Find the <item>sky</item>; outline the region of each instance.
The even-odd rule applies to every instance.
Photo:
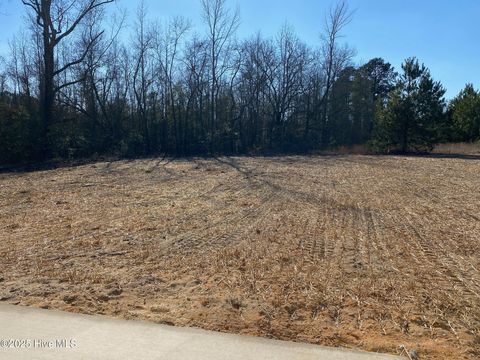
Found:
[[[356,50],[355,64],[361,64],[374,57],[381,57],[393,64],[398,71],[404,59],[415,56],[429,68],[435,80],[440,80],[447,90],[447,98],[452,98],[468,83],[473,83],[476,88],[480,88],[480,0],[348,0],[350,8],[355,11],[353,20],[343,32],[343,40]],[[325,14],[335,1],[331,0],[226,0],[234,8],[238,6],[242,20],[238,35],[240,39],[248,37],[259,31],[266,36],[275,35],[286,21],[291,25],[302,40],[313,47],[319,44],[319,36],[323,26]],[[150,19],[164,20],[174,16],[181,15],[191,19],[196,32],[203,33],[200,0],[145,0]],[[20,0],[0,0],[0,54],[6,55],[9,39],[24,26],[24,19],[25,10]],[[140,0],[117,0],[115,7],[127,8],[131,23]]]

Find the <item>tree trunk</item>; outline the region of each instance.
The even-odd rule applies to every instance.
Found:
[[[42,81],[43,81],[41,105],[42,133],[42,139],[43,145],[42,154],[42,158],[45,159],[51,155],[50,146],[48,138],[48,133],[52,120],[55,94],[54,73],[54,50],[49,41],[48,34],[44,34],[44,67],[45,67]]]

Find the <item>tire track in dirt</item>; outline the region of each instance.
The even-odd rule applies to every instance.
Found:
[[[292,176],[299,176],[301,180],[305,178],[305,173],[297,173],[297,169],[290,163],[280,163],[276,170],[275,174],[268,179],[264,179],[275,192],[280,201],[287,201],[299,207],[302,211],[306,213],[307,219],[303,224],[304,230],[303,237],[300,242],[300,246],[303,250],[307,259],[312,262],[315,263],[321,260],[326,260],[330,263],[333,252],[337,241],[332,238],[333,234],[327,233],[327,229],[333,229],[329,225],[333,219],[332,208],[328,201],[321,199],[314,195],[316,193],[309,182],[302,182],[302,187],[303,191],[290,185]]]
[[[395,239],[393,249],[394,253],[390,251],[385,243],[382,246],[396,275],[401,274],[402,278],[404,282],[410,282],[420,283],[422,288],[429,297],[437,293],[436,298],[446,297],[451,302],[455,302],[455,297],[449,289],[451,284],[448,281],[438,270],[432,271],[436,267],[425,254],[417,243],[409,227],[405,222],[405,217],[403,213],[401,217],[397,210],[385,212],[383,221],[377,217],[373,217],[382,222],[382,232],[388,229],[389,233],[384,237],[380,237],[380,239]],[[432,292],[432,285],[435,285],[435,292]],[[415,264],[413,268],[411,259]]]
[[[434,266],[429,258],[425,254],[422,249],[415,240],[410,228],[405,222],[405,215],[400,216],[399,211],[395,211],[389,212],[387,217],[390,229],[391,229],[393,238],[397,238],[402,246],[396,245],[396,252],[401,251],[401,256],[397,256],[393,258],[389,255],[392,262],[402,262],[397,265],[400,269],[394,269],[401,274],[405,281],[411,281],[422,284],[422,288],[427,292],[428,296],[432,296],[431,286],[434,285],[437,293],[447,298],[452,302],[456,301],[455,296],[448,290],[451,284],[447,280],[438,270],[432,271]],[[413,260],[415,267],[409,266],[405,268],[405,264],[412,265],[404,259],[406,257]]]
[[[202,253],[208,249],[225,247],[235,243],[238,243],[242,236],[251,231],[255,228],[257,224],[264,220],[268,213],[268,211],[271,205],[270,201],[273,196],[262,198],[262,204],[254,209],[250,211],[241,218],[237,218],[234,222],[236,225],[233,231],[225,232],[222,235],[211,238],[206,241],[197,241],[189,246],[189,250],[198,250]]]
[[[68,241],[76,241],[87,238],[98,238],[107,236],[112,237],[117,237],[120,244],[124,241],[130,239],[135,238],[137,244],[138,244],[148,241],[147,239],[140,240],[129,232],[116,228],[100,231],[96,230],[84,232],[83,234],[75,235],[69,237]],[[177,217],[177,227],[180,227],[193,218],[195,218],[202,214],[208,217],[209,215],[214,213],[225,207],[225,203],[214,198],[215,197],[210,197],[211,202],[213,202],[215,206],[200,209],[192,213],[187,213],[183,216]],[[226,193],[229,195],[223,197],[232,197],[239,196],[239,194],[247,188],[248,184],[242,183],[238,183],[234,186],[229,186],[226,184],[220,184],[209,190],[200,196],[206,195],[209,193],[213,194],[214,192],[218,192],[223,195]],[[110,219],[110,223],[115,223],[124,219],[124,215],[119,217]],[[209,224],[204,230],[207,230],[218,224],[213,224]]]
[[[343,272],[350,274],[354,271],[355,253],[355,246],[350,231],[354,225],[354,220],[351,211],[341,211],[344,221],[342,225],[339,229],[339,242],[341,251],[337,255]]]
[[[468,260],[463,256],[457,255],[465,252],[462,246],[465,243],[460,243],[451,236],[449,236],[449,233],[442,236],[441,242],[434,240],[435,246],[439,247],[444,254],[452,259],[453,261],[458,263],[457,265],[464,269],[468,272],[470,277],[476,277],[479,284],[480,279],[480,272],[473,263],[475,257],[472,252]],[[426,199],[419,199],[419,205],[421,208],[423,214],[427,213],[428,215],[427,221],[434,223],[436,228],[446,227],[449,232],[453,232],[452,235],[461,233],[463,229],[458,227],[453,229],[449,226],[450,219],[454,218],[459,219],[455,216],[460,213],[467,214],[467,219],[471,220],[472,215],[464,212],[462,209],[456,209],[448,218],[448,223],[445,225],[445,216],[442,217],[432,206],[432,203]],[[475,221],[470,231],[475,232],[480,236],[480,221]],[[424,221],[416,221],[416,224],[425,234],[426,230]],[[443,209],[445,208],[445,204],[438,202],[438,208]],[[415,218],[420,219],[420,215],[416,215]],[[415,211],[409,206],[410,211],[413,212]]]
[[[344,229],[347,221],[345,214],[345,211],[337,211],[336,214],[332,214],[332,221],[334,225],[332,228],[332,236],[333,242],[332,251],[328,259],[328,263],[330,267],[336,267],[341,269],[343,264],[343,238],[342,229]]]
[[[214,205],[210,207],[202,207],[190,213],[185,214],[176,218],[177,227],[179,228],[192,219],[196,219],[201,215],[208,218],[211,215],[219,212],[226,207],[225,203],[214,196],[218,193],[224,198],[236,198],[241,197],[242,193],[248,192],[248,184],[242,183],[233,186],[222,183],[207,191],[197,196],[190,196],[182,200],[185,202],[190,202],[195,199],[202,199]]]
[[[354,237],[355,245],[355,251],[356,257],[354,266],[358,272],[362,272],[368,269],[371,271],[371,240],[366,236],[365,229],[365,221],[364,214],[365,210],[362,206],[362,208],[358,208],[354,211],[355,225],[352,235]]]
[[[415,238],[419,247],[425,256],[431,263],[436,265],[441,273],[447,276],[457,285],[456,288],[464,297],[470,297],[474,296],[478,299],[480,299],[480,287],[478,283],[464,267],[463,265],[458,262],[441,246],[434,240],[428,241],[421,232],[422,226],[419,220],[415,220],[419,217],[414,217],[412,213],[408,212],[405,218],[406,218],[408,225],[415,236]]]
[[[380,250],[378,242],[378,232],[375,224],[373,220],[372,210],[362,208],[362,221],[364,228],[362,231],[363,242],[367,244],[367,255],[368,267],[370,271],[381,271],[386,267],[387,258],[383,255],[383,251]]]
[[[418,236],[422,237],[423,241],[429,243],[434,253],[441,254],[442,260],[443,258],[450,268],[458,272],[458,276],[467,282],[471,283],[474,288],[476,293],[480,295],[480,271],[475,266],[472,261],[474,259],[474,255],[466,257],[458,254],[461,252],[461,244],[459,244],[447,234],[441,238],[441,242],[439,239],[432,239],[432,241],[426,241],[426,233],[428,232],[425,228],[425,224],[419,219],[418,215],[413,221],[415,224],[415,228],[418,229]],[[437,219],[437,224],[440,224],[441,219]],[[452,249],[456,249],[453,252]]]
[[[316,233],[320,234],[319,235],[316,242],[316,248],[313,252],[317,253],[320,258],[325,259],[326,255],[326,244],[327,240],[325,235],[326,225],[328,220],[328,216],[327,207],[325,207],[319,224],[317,220],[318,227],[318,231]]]
[[[368,218],[366,214],[369,210],[363,207],[360,208],[359,221],[360,224],[358,229],[359,235],[359,240],[358,242],[359,246],[358,251],[360,255],[360,260],[364,266],[369,272],[373,272],[375,269],[375,265],[379,262],[375,262],[374,259],[377,255],[378,250],[376,247],[375,241],[372,236],[372,232],[369,227]]]
[[[324,241],[324,252],[326,260],[329,262],[334,253],[335,249],[336,240],[333,233],[331,231],[333,228],[331,224],[334,218],[332,214],[333,210],[329,207],[325,207],[325,218],[323,223],[324,225],[323,233]],[[326,230],[329,229],[329,232]]]
[[[387,227],[385,223],[385,218],[386,212],[384,212],[384,216],[380,217],[374,212],[370,210],[366,212],[366,220],[368,228],[370,235],[369,237],[377,250],[376,255],[377,253],[378,258],[382,259],[381,264],[381,273],[388,273],[392,271],[399,273],[400,271],[397,266],[396,261],[397,257],[393,256],[385,240],[390,238],[387,232]]]
[[[266,211],[265,201],[260,207],[250,210],[243,214],[224,217],[214,222],[210,222],[208,226],[202,229],[204,233],[200,235],[198,229],[176,236],[176,238],[163,245],[167,247],[169,252],[192,252],[196,250],[201,250],[210,249],[213,247],[226,246],[236,240],[243,232],[242,228],[245,229],[245,223],[247,222],[252,226],[262,218]],[[220,231],[220,235],[214,235],[204,232],[211,229],[218,230],[219,225],[227,223],[228,224],[235,224],[234,230]],[[249,221],[254,217],[255,221]]]
[[[325,242],[324,231],[326,218],[325,217],[325,213],[322,217],[317,211],[311,211],[306,215],[308,215],[306,223],[303,227],[304,231],[301,242],[300,241],[300,246],[306,254],[307,259],[313,263],[321,260],[325,258]]]
[[[314,196],[310,196],[306,193],[298,190],[287,185],[291,181],[292,171],[296,168],[292,168],[291,164],[281,164],[282,166],[277,167],[275,174],[255,174],[256,178],[273,191],[277,201],[283,202],[286,200],[294,206],[298,206],[303,211],[307,213],[307,220],[304,224],[303,237],[298,245],[303,248],[308,259],[313,262],[325,259],[332,255],[336,242],[329,239],[326,230],[329,226],[328,225],[334,218],[333,210],[330,201],[325,201]],[[317,192],[306,184],[304,184],[310,195]]]
[[[183,252],[204,251],[227,246],[236,242],[247,232],[252,230],[257,224],[263,220],[271,206],[271,201],[276,193],[267,188],[263,182],[259,182],[250,176],[247,176],[248,183],[240,188],[241,191],[248,187],[248,192],[253,192],[259,199],[260,205],[243,213],[234,213],[232,216],[224,217],[214,222],[210,222],[208,228],[203,228],[204,234],[199,234],[198,229],[177,236],[176,239],[169,241],[168,247],[169,251]],[[222,224],[234,224],[234,229],[221,231],[219,235],[205,233],[205,230],[216,229]],[[251,174],[253,170],[242,170]]]
[[[227,245],[240,237],[243,233],[242,228],[246,228],[244,223],[254,217],[259,217],[249,225],[253,226],[257,222],[261,220],[261,214],[265,212],[265,203],[271,199],[272,195],[268,195],[263,194],[262,203],[260,207],[241,212],[233,213],[232,216],[222,217],[217,221],[209,222],[207,226],[203,227],[200,234],[198,229],[177,235],[173,240],[168,241],[172,246],[171,250],[181,251],[188,250],[188,252],[194,251],[204,247],[209,248],[223,244]],[[225,202],[212,196],[217,193],[224,198],[232,198],[238,196],[243,192],[250,193],[254,192],[258,188],[258,184],[253,186],[246,181],[235,182],[219,184],[197,196],[191,196],[190,199],[197,197],[202,198],[207,197],[215,204],[213,207],[203,208],[193,213],[188,213],[178,218],[176,222],[177,226],[180,227],[189,220],[197,218],[201,214],[207,217],[228,206]],[[154,242],[150,245],[158,245],[158,240],[144,238],[140,239],[129,232],[117,228],[113,228],[102,231],[95,230],[86,232],[82,234],[73,236],[68,240],[75,242],[82,239],[89,238],[110,238],[110,243],[115,243],[115,249],[122,249],[124,244],[131,245],[144,245]],[[208,239],[210,235],[209,230],[214,230],[223,223],[236,224],[237,228],[230,232],[220,232],[220,235],[214,231],[211,239]],[[56,257],[62,260],[74,257],[86,257],[95,255],[97,249],[91,252],[81,253],[70,252]],[[116,252],[112,249],[105,252],[113,253]],[[121,220],[125,218],[122,216],[116,219]],[[111,224],[115,219],[110,219]],[[182,199],[182,201],[187,201],[187,199]]]
[[[421,275],[416,275],[416,280],[423,283],[425,289],[429,289],[432,285],[436,285],[435,291],[441,293],[453,301],[455,297],[450,290],[452,287],[452,279],[456,284],[456,280],[447,273],[440,271],[439,269],[445,270],[442,263],[438,261],[438,257],[431,251],[429,244],[419,238],[418,233],[408,214],[403,213],[401,219],[397,216],[393,217],[396,234],[404,234],[403,245],[407,256],[411,256],[417,264],[416,268],[416,272],[420,271]],[[461,283],[455,290],[462,295],[461,299],[468,299],[471,295]]]
[[[360,210],[356,206],[344,211],[346,220],[345,225],[342,229],[342,260],[343,271],[348,274],[357,273],[361,271],[365,265],[361,259],[360,239],[361,235],[360,232],[361,222],[359,214]]]
[[[315,196],[319,191],[310,185],[304,184],[304,191],[292,188],[287,185],[283,186],[282,195],[308,209],[306,211],[309,218],[305,225],[306,229],[306,234],[302,244],[310,261],[315,261],[321,258],[335,258],[343,272],[350,273],[362,271],[369,262],[368,256],[370,250],[369,239],[360,239],[362,231],[362,222],[360,217],[361,209],[355,206],[343,205],[326,197],[326,185],[322,184],[324,197]],[[284,175],[275,177],[278,182],[279,178],[288,184],[288,179]],[[327,228],[336,230],[330,234],[325,233]],[[337,226],[332,226],[331,222],[337,222]],[[288,173],[291,177],[291,172],[287,168]],[[301,174],[294,175],[302,178]]]
[[[363,271],[365,267],[370,265],[369,255],[370,251],[369,238],[363,238],[362,227],[362,222],[360,216],[361,210],[356,208],[346,209],[341,209],[324,206],[323,215],[316,215],[315,220],[311,220],[306,228],[313,228],[312,233],[317,235],[311,236],[307,236],[307,251],[311,260],[314,261],[320,258],[327,258],[330,262],[333,257],[337,263],[341,265],[342,271],[348,274]],[[311,207],[315,210],[317,214],[323,212],[317,208],[310,204],[306,207]],[[333,227],[334,231],[328,234],[326,229],[332,229]],[[331,224],[336,222],[336,226]]]
[[[307,218],[301,225],[303,229],[303,233],[301,237],[299,245],[302,250],[307,253],[307,257],[311,262],[315,262],[315,256],[316,240],[314,234],[314,229],[316,228],[318,219],[310,214]]]

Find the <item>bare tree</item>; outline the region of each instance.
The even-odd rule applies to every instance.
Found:
[[[322,125],[321,123],[322,132],[321,139],[322,145],[326,145],[327,139],[328,109],[332,87],[339,73],[348,63],[354,55],[353,51],[346,46],[341,46],[339,43],[343,30],[351,21],[353,17],[353,13],[349,8],[346,2],[342,0],[331,9],[325,19],[324,32],[322,36],[322,45],[321,50],[323,57],[323,68],[325,79],[325,87],[322,99]]]
[[[36,66],[32,57],[32,44],[26,33],[21,33],[16,36],[13,39],[10,43],[10,60],[8,66],[8,71],[13,87],[13,91],[15,95],[19,94],[24,96],[26,101],[26,105],[29,111],[33,113],[32,98],[34,95],[34,84],[36,72],[35,70]]]
[[[116,59],[108,57],[111,54],[110,49],[116,45],[117,39],[123,26],[125,19],[125,13],[119,18],[117,22],[112,24],[111,33],[107,36],[103,36],[91,47],[83,64],[83,71],[85,79],[86,91],[90,93],[91,101],[94,105],[92,106],[95,111],[98,104],[101,115],[102,121],[100,121],[96,111],[93,112],[93,120],[103,128],[110,130],[110,136],[113,136],[113,122],[116,120],[111,116],[115,114],[108,110],[107,98],[109,94],[109,89],[115,79],[115,74],[110,74],[106,73],[110,63]],[[92,35],[99,32],[98,25],[101,21],[91,14],[88,20],[82,42],[82,48],[85,49],[89,45]]]
[[[241,48],[240,79],[237,87],[238,97],[237,103],[240,108],[241,115],[239,125],[239,136],[242,150],[257,145],[260,131],[259,124],[261,117],[260,111],[261,107],[260,103],[261,91],[261,86],[265,83],[262,77],[262,73],[256,65],[256,61],[262,41],[260,34],[250,40],[243,42]]]
[[[236,32],[239,25],[239,14],[227,0],[200,0],[205,34],[188,36],[191,24],[180,16],[165,23],[150,21],[143,0],[136,1],[140,6],[130,30],[131,37],[118,35],[121,28],[106,22],[108,5],[115,0],[21,0],[30,15],[30,37],[15,41],[10,57],[4,101],[28,110],[33,132],[40,141],[43,130],[46,155],[78,154],[85,155],[110,151],[125,155],[143,155],[156,152],[168,152],[177,154],[219,152],[242,152],[268,150],[305,150],[356,141],[352,134],[363,131],[362,142],[371,138],[372,129],[362,124],[374,124],[374,106],[362,99],[370,94],[369,81],[357,81],[360,69],[351,66],[353,51],[343,43],[342,34],[353,16],[345,1],[341,1],[327,12],[320,44],[317,49],[308,48],[287,24],[274,37],[264,38],[259,35],[243,42],[237,41]],[[53,123],[53,105],[56,118],[63,120]]]
[[[185,134],[189,133],[197,136],[197,142],[196,146],[203,151],[207,150],[207,136],[205,114],[205,101],[208,85],[208,44],[195,36],[187,45],[183,57],[184,71],[184,79],[187,95],[187,100],[184,113],[186,120],[192,123],[190,128],[185,127]],[[188,141],[183,140],[186,147]]]
[[[277,46],[279,66],[278,71],[278,84],[274,103],[275,113],[275,126],[280,128],[280,145],[285,139],[285,134],[287,123],[295,114],[299,98],[304,89],[305,83],[305,74],[310,62],[310,57],[306,45],[301,42],[287,23],[282,29],[277,40]]]
[[[40,82],[41,112],[43,127],[43,136],[45,140],[44,156],[48,150],[46,139],[49,126],[52,120],[55,95],[62,89],[80,81],[82,79],[73,79],[70,81],[60,83],[56,81],[59,76],[72,67],[81,63],[86,57],[91,46],[93,46],[102,33],[102,31],[93,35],[84,52],[76,58],[63,63],[56,62],[56,51],[59,45],[61,44],[72,35],[88,14],[103,6],[116,0],[21,0],[30,12],[33,20],[35,22],[37,31],[41,33],[42,43],[42,72]]]
[[[148,154],[151,151],[150,146],[150,128],[148,116],[148,99],[149,93],[153,84],[153,58],[152,53],[154,49],[154,40],[153,31],[151,25],[147,19],[147,9],[143,0],[139,4],[137,11],[137,18],[135,26],[136,30],[134,41],[134,52],[135,62],[133,82],[133,88],[135,96],[137,112],[144,141],[144,152]]]
[[[228,55],[231,50],[231,41],[240,23],[240,18],[238,9],[232,13],[227,7],[225,0],[201,0],[203,11],[203,17],[208,29],[208,38],[210,53],[210,122],[211,136],[213,137],[217,126],[216,122],[217,112],[216,108],[220,82],[223,75],[229,70]]]
[[[7,88],[7,72],[6,67],[7,67],[5,59],[1,56],[0,57],[0,98],[2,98]]]
[[[181,145],[180,134],[181,131],[177,111],[174,87],[177,75],[179,55],[182,40],[190,29],[191,25],[189,21],[182,17],[174,17],[168,23],[162,37],[158,36],[156,39],[156,53],[160,82],[166,97],[163,102],[163,118],[167,119],[170,113],[172,118],[175,142],[177,152],[180,152],[180,143]],[[155,33],[159,34],[160,30]]]

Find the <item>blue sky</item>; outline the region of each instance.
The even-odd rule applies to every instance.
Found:
[[[344,41],[357,50],[356,63],[362,63],[373,57],[383,57],[398,69],[401,62],[409,56],[416,56],[430,68],[434,78],[441,81],[448,90],[447,97],[451,98],[457,94],[467,82],[473,82],[476,88],[480,88],[480,0],[349,0],[350,7],[356,11],[353,21],[344,32],[345,36]],[[260,30],[264,35],[274,35],[286,20],[293,26],[298,34],[304,41],[313,46],[318,43],[325,13],[333,2],[329,0],[229,0],[232,7],[239,5],[242,21],[238,37],[247,37]],[[191,19],[197,32],[202,32],[199,0],[145,0],[151,18],[163,19],[176,15],[182,15]],[[20,0],[0,0],[0,52],[5,52],[8,40],[14,33],[22,28],[24,10]],[[132,15],[140,0],[119,0],[117,6],[127,8]]]

